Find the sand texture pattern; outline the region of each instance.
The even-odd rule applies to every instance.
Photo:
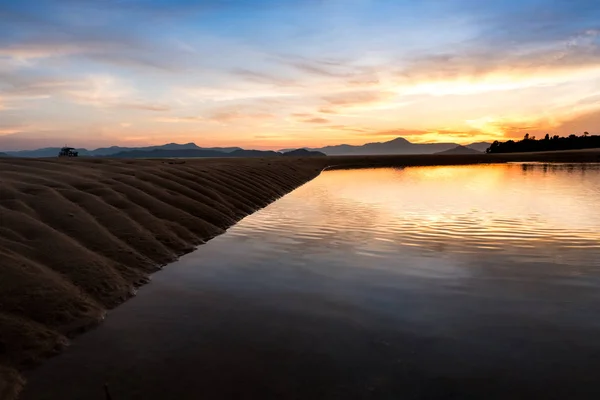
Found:
[[[158,160],[95,160],[1,159],[0,164],[0,398],[12,398],[23,381],[16,371],[35,364],[42,358],[60,351],[68,342],[68,338],[93,326],[103,319],[106,311],[135,294],[135,288],[147,281],[149,274],[225,230],[241,218],[266,205],[319,174],[321,166],[295,160],[258,159],[162,161]]]

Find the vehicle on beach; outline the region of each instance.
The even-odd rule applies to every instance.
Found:
[[[58,157],[78,157],[78,151],[75,151],[75,149],[71,147],[63,147],[59,152]]]

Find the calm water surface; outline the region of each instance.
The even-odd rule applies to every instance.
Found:
[[[505,165],[408,168],[328,172],[252,216],[153,277],[153,283],[141,289],[138,296],[111,313],[104,325],[76,340],[70,349],[31,373],[24,399],[103,399],[102,384],[108,382],[113,399],[297,399],[554,398],[599,398],[600,390],[600,165],[563,165],[513,164]]]

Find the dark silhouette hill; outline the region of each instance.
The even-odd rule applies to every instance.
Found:
[[[74,150],[79,152],[79,156],[108,156],[117,154],[122,152],[133,151],[142,151],[165,150],[173,151],[176,150],[207,150],[227,153],[238,150],[243,150],[239,147],[217,147],[203,148],[198,146],[194,143],[179,144],[175,143],[169,143],[163,145],[140,147],[127,147],[115,146],[100,148],[94,150],[90,150],[83,148],[78,148]],[[27,158],[32,157],[56,157],[61,147],[51,147],[49,148],[42,148],[34,150],[26,150],[5,152],[7,155],[15,157],[23,157]]]
[[[89,150],[85,148],[74,148],[82,157],[95,156],[104,157],[108,156],[120,158],[125,157],[141,158],[164,157],[227,157],[224,153],[236,157],[268,156],[269,154],[255,153],[261,150],[246,150],[239,147],[201,147],[191,142],[183,144],[171,143],[162,145],[139,147],[130,147],[112,146]],[[401,137],[385,142],[374,142],[361,145],[351,145],[345,144],[329,146],[318,148],[301,148],[306,151],[319,152],[325,155],[390,155],[413,154],[433,154],[454,148],[459,145],[455,143],[429,143],[425,144],[413,143]],[[7,156],[29,158],[54,157],[58,155],[61,147],[50,147],[31,150],[9,151],[4,152]],[[465,146],[475,150],[484,152],[491,144],[482,141]],[[278,153],[286,153],[301,149],[281,149]],[[304,156],[310,156],[310,153],[298,154],[293,155]],[[164,153],[164,151],[171,152],[181,152],[179,153]]]
[[[452,149],[460,145],[456,143],[429,143],[423,144],[417,143],[413,143],[402,137],[397,138],[386,142],[374,142],[361,145],[350,145],[346,144],[327,146],[320,148],[304,148],[310,151],[318,151],[328,155],[389,155],[412,154],[433,154]],[[473,143],[475,150],[484,146],[489,147],[489,144],[483,142]],[[289,151],[293,149],[285,149],[279,151]],[[470,147],[471,145],[465,146]]]
[[[1,152],[0,153],[0,157],[10,157],[8,154]]]
[[[297,149],[296,150],[288,151],[283,153],[282,155],[285,156],[308,157],[319,156],[325,156],[327,155],[323,153],[318,151],[310,151],[306,149]]]
[[[231,152],[224,152],[216,150],[200,149],[185,149],[175,150],[155,149],[146,151],[142,150],[125,151],[105,156],[112,158],[203,158],[212,157],[216,158],[229,157],[268,157],[281,156],[281,153],[273,151],[249,150],[238,149]]]
[[[490,147],[491,143],[489,142],[475,142],[470,144],[465,146],[465,147],[473,149],[483,153],[485,153],[488,148]]]
[[[460,145],[450,149],[436,153],[434,154],[456,154],[463,155],[475,154],[479,154],[483,153],[472,148]]]
[[[7,151],[5,152],[8,156],[15,157],[31,158],[46,157],[56,157],[60,151],[62,147],[51,147],[47,148],[42,148],[34,150]],[[77,152],[81,156],[89,155],[89,151],[84,148],[77,148],[73,150]]]
[[[583,135],[579,136],[573,134],[567,137],[561,137],[557,135],[551,137],[547,133],[544,138],[538,140],[534,137],[530,137],[527,133],[522,140],[518,141],[511,140],[504,142],[494,141],[487,151],[489,153],[502,153],[525,152],[543,152],[548,151],[571,150],[587,149],[596,148],[600,148],[600,135],[590,135],[587,131]]]
[[[275,151],[247,150],[240,149],[229,153],[225,153],[225,156],[230,157],[266,157],[281,156],[281,153]]]
[[[104,156],[116,154],[127,151],[141,151],[164,150],[174,151],[177,150],[208,150],[228,153],[237,150],[241,150],[241,147],[213,147],[205,148],[197,146],[195,143],[180,144],[174,143],[170,143],[158,146],[136,147],[125,147],[113,146],[106,148],[100,148],[90,151],[88,155],[95,156]]]

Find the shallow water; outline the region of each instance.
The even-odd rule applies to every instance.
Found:
[[[600,216],[600,165],[512,164],[341,171],[330,171],[239,223],[227,232],[153,276],[153,282],[140,290],[138,296],[110,313],[103,326],[77,339],[70,349],[31,373],[24,399],[103,399],[103,384],[107,381],[113,399],[330,398],[340,399],[473,398],[595,398],[600,395]]]

